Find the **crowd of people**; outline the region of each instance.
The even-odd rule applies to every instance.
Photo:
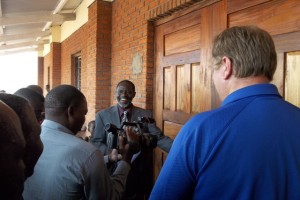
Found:
[[[273,40],[269,33],[257,27],[252,26],[230,27],[218,35],[213,42],[212,59],[213,83],[222,101],[219,108],[195,115],[184,125],[174,140],[164,135],[161,129],[157,127],[150,111],[135,106],[132,102],[136,94],[134,83],[128,80],[121,80],[116,87],[116,95],[117,105],[96,112],[96,119],[87,123],[90,136],[81,139],[78,133],[85,130],[85,116],[88,111],[87,101],[83,93],[72,85],[60,85],[48,91],[44,98],[42,87],[32,85],[19,89],[13,94],[9,94],[4,91],[0,92],[0,171],[1,199],[47,200],[90,199],[120,199],[124,200],[165,199],[300,199],[300,144],[300,109],[284,100],[280,95],[275,85],[271,84],[277,63],[277,56]],[[152,183],[152,173],[147,161],[156,146],[169,153],[156,182]]]

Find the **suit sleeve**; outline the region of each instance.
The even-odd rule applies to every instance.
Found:
[[[169,138],[169,137],[164,135],[164,134],[158,126],[157,128],[155,121],[154,123],[150,123],[147,125],[147,129],[146,132],[151,133],[149,134],[157,136],[157,146],[163,150],[164,151],[168,153],[169,152],[173,142],[173,139]],[[145,113],[147,117],[152,117],[152,112],[149,111],[145,112]]]
[[[103,155],[107,155],[108,153],[108,148],[106,144],[107,133],[106,132],[104,128],[105,125],[102,118],[101,113],[102,112],[98,112],[96,116],[95,123],[95,127],[94,134],[92,140],[92,144],[98,148],[102,153]]]
[[[157,146],[160,148],[164,151],[168,153],[169,152],[173,142],[173,140],[167,136],[165,136],[161,130],[157,127],[155,123],[150,123],[152,124],[148,124],[148,129],[150,134],[158,136],[157,137]]]
[[[84,183],[84,188],[85,196],[89,199],[121,199],[123,195],[128,174],[131,168],[129,164],[124,161],[120,161],[115,171],[112,176],[109,175],[103,160],[103,155],[99,151],[95,151],[89,158],[85,163],[83,170],[83,177],[85,178]]]

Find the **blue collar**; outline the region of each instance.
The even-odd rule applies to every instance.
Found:
[[[227,96],[222,103],[221,106],[223,106],[230,103],[247,97],[261,95],[276,95],[281,97],[276,86],[272,84],[257,84],[249,86],[237,90]]]

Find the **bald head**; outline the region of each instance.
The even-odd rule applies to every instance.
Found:
[[[25,145],[25,140],[22,131],[20,122],[18,117],[14,111],[0,100],[0,183],[1,197],[4,199],[21,199],[25,177],[24,172],[25,168],[22,155],[24,151]]]

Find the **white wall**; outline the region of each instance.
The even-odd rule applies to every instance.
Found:
[[[50,28],[52,32],[52,36],[50,39],[50,44],[44,45],[44,50],[40,52],[39,51],[39,56],[43,56],[47,55],[50,51],[50,46],[51,42],[62,42],[71,35],[88,21],[88,7],[96,0],[83,0],[82,2],[75,11],[76,15],[76,20],[72,21],[67,21],[63,23],[60,27],[60,30],[57,30],[57,27]]]

